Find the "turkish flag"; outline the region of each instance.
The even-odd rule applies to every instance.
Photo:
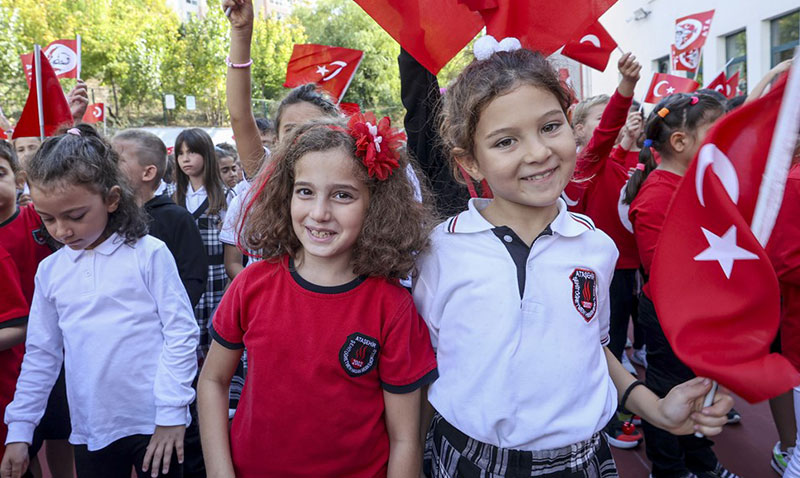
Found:
[[[705,89],[710,89],[721,93],[722,94],[727,96],[726,93],[727,81],[727,77],[724,71],[723,71],[713,80],[705,86]]]
[[[726,115],[709,132],[697,156],[690,165],[671,202],[656,249],[650,279],[650,288],[662,328],[677,356],[699,375],[714,379],[752,403],[774,397],[800,384],[800,374],[782,355],[769,353],[769,347],[779,329],[780,297],[777,276],[761,244],[766,243],[778,212],[800,122],[800,80],[799,76],[789,88],[782,81],[765,96]],[[781,122],[778,126],[778,116],[781,109]]]
[[[94,103],[89,105],[82,119],[82,122],[87,123],[95,123],[104,121],[105,107],[104,103]]]
[[[20,56],[23,66],[23,68],[29,88],[31,86],[33,79],[33,69],[34,67],[33,52],[29,52],[31,53],[21,54]]]
[[[673,71],[696,71],[699,67],[701,56],[701,49],[694,49],[679,53],[675,45],[671,45],[671,49],[672,67]]]
[[[337,102],[341,100],[353,77],[363,57],[363,51],[344,48],[312,44],[296,44],[288,64],[286,78],[284,86],[292,88],[309,83],[315,83],[330,94]]]
[[[72,124],[73,120],[69,106],[58,79],[53,69],[50,65],[43,51],[40,51],[41,69],[42,100],[45,136],[52,136],[63,124]],[[13,134],[13,138],[22,137],[40,137],[38,108],[37,103],[37,88],[36,81],[32,81],[26,102]],[[36,69],[34,64],[33,73],[35,79]]]
[[[72,40],[60,39],[52,42],[43,49],[58,78],[78,78],[78,71],[79,61],[77,40],[73,39]]]
[[[355,0],[358,5],[368,14],[393,38],[423,66],[432,73],[436,74],[479,33],[484,26],[481,16],[456,0]],[[472,0],[479,6],[492,0]]]
[[[697,49],[701,49],[705,43],[708,36],[714,14],[714,10],[698,13],[676,19],[675,40],[675,46],[678,53],[684,53],[690,50]]]
[[[726,84],[726,97],[730,99],[738,95],[738,87],[740,79],[740,72],[736,71],[731,77],[727,79]]]
[[[599,17],[618,0],[562,0],[558,1],[482,0],[459,0],[469,5],[478,5],[477,10],[483,18],[489,34],[500,40],[505,37],[516,37],[526,48],[539,51],[546,55],[551,54],[567,42],[577,37],[597,21]]]
[[[662,99],[670,95],[678,93],[688,93],[696,90],[701,86],[695,81],[690,79],[662,73],[655,73],[652,80],[644,101],[646,103],[657,103]]]
[[[580,40],[573,40],[566,44],[561,53],[563,55],[573,59],[590,67],[600,71],[605,71],[612,51],[617,47],[617,44],[603,26],[597,21],[580,35]]]
[[[5,131],[6,130],[0,129],[0,139],[8,139],[8,137]]]

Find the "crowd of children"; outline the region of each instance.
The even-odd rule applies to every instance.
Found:
[[[293,89],[280,103],[274,121],[253,117],[250,99],[251,0],[223,0],[231,25],[226,97],[237,146],[215,144],[201,128],[185,129],[176,138],[172,168],[164,142],[149,132],[128,128],[106,140],[89,125],[69,125],[51,139],[23,138],[0,143],[0,355],[0,406],[4,412],[1,478],[42,476],[32,463],[42,442],[69,439],[72,461],[55,465],[81,477],[205,477],[512,477],[619,477],[609,445],[627,449],[644,441],[654,478],[735,478],[714,455],[711,439],[728,421],[733,399],[722,390],[704,405],[712,381],[696,375],[676,357],[660,326],[647,276],[671,196],[710,127],[731,107],[709,92],[669,95],[645,119],[632,97],[641,67],[630,53],[618,61],[621,82],[613,95],[589,98],[575,106],[546,57],[519,46],[477,58],[441,93],[435,78],[403,50],[399,58],[406,134],[368,112],[347,116],[312,84]],[[800,175],[794,167],[769,253],[782,283],[785,344],[798,337],[796,200]],[[800,458],[792,459],[795,422],[785,419],[773,466],[786,476],[800,477]],[[625,349],[631,319],[634,325],[633,360],[648,372],[638,381]],[[798,367],[797,348],[785,347],[786,355]],[[643,437],[629,421],[641,421]]]

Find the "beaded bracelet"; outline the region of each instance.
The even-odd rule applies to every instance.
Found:
[[[247,68],[251,66],[253,62],[252,58],[247,62],[246,63],[238,64],[232,63],[229,56],[225,58],[225,61],[226,65],[231,68]]]
[[[636,380],[630,384],[626,389],[620,401],[620,407],[623,411],[623,413],[630,413],[625,406],[627,400],[630,394],[634,388],[640,385],[644,386],[645,385],[641,380]]]

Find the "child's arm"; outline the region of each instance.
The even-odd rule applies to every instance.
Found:
[[[231,381],[242,355],[242,349],[234,350],[222,346],[213,340],[198,381],[198,409],[202,446],[208,478],[234,478],[234,470],[230,450],[228,419],[229,389]]]
[[[208,258],[202,237],[196,223],[190,214],[186,213],[180,216],[181,222],[175,225],[174,233],[179,237],[180,249],[175,256],[176,263],[181,280],[188,295],[192,307],[196,306],[201,297],[205,293],[208,274]]]
[[[642,114],[638,111],[630,111],[628,115],[625,125],[623,129],[622,138],[619,145],[621,149],[627,152],[632,150],[636,146],[636,142],[642,130],[643,125]]]
[[[237,149],[246,177],[250,178],[254,177],[265,154],[252,110],[251,103],[251,71],[249,67],[243,68],[235,68],[229,67],[226,82],[226,98]],[[222,5],[223,10],[230,8],[231,38],[229,59],[232,64],[245,64],[251,60],[251,42],[253,27],[253,6],[251,0],[223,0]]]
[[[419,478],[422,459],[422,443],[420,439],[418,425],[420,421],[421,391],[418,389],[409,393],[397,394],[384,391],[385,415],[390,448],[387,478]]]
[[[429,385],[426,385],[421,388],[421,427],[420,426],[421,442],[424,446],[428,431],[432,422],[435,412],[434,408],[427,399],[428,393]]]
[[[6,350],[24,342],[27,326],[29,307],[22,291],[21,283],[18,270],[11,257],[4,249],[0,248],[0,289],[2,293],[0,297],[0,351]]]
[[[747,96],[745,103],[748,103],[761,97],[766,92],[773,81],[783,73],[790,70],[792,63],[792,59],[788,59],[780,63],[774,67],[755,85]]]
[[[183,462],[183,437],[187,423],[188,407],[194,398],[192,383],[197,373],[197,360],[196,353],[199,331],[190,302],[179,276],[174,259],[164,243],[158,243],[150,254],[146,277],[148,289],[158,307],[158,313],[161,323],[161,336],[163,343],[155,376],[154,391],[156,411],[155,422],[156,428],[147,448],[142,467],[143,471],[162,469],[163,474],[168,472],[173,449],[177,452],[179,463]]]
[[[712,405],[704,408],[703,403],[705,396],[712,386],[711,380],[699,376],[672,388],[665,398],[661,399],[643,385],[634,387],[630,392],[624,404],[625,408],[638,415],[650,423],[675,435],[686,435],[699,432],[707,436],[719,435],[727,421],[727,412],[733,407],[733,400],[730,395],[717,391]],[[628,388],[636,379],[625,369],[608,348],[604,347],[610,375],[618,391],[620,401]]]
[[[235,246],[227,244],[223,244],[224,250],[224,264],[226,272],[230,279],[233,280],[238,274],[244,270],[243,255],[241,251]]]

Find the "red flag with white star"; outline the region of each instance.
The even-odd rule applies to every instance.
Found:
[[[687,93],[692,92],[698,89],[700,85],[695,81],[690,79],[662,73],[655,73],[652,80],[644,101],[646,103],[657,103],[666,97],[676,93]]]
[[[316,83],[322,89],[329,93],[338,103],[342,99],[363,57],[363,51],[344,48],[312,44],[296,44],[288,64],[286,78],[284,86],[291,88],[310,83]]]
[[[565,45],[561,54],[575,60],[599,71],[605,71],[611,54],[617,46],[616,42],[598,20],[574,39]]]
[[[690,165],[669,207],[655,253],[650,279],[650,288],[662,328],[677,356],[699,375],[712,378],[752,403],[774,397],[800,384],[800,373],[781,355],[768,352],[779,326],[780,293],[775,272],[762,246],[767,242],[778,213],[800,123],[800,74],[778,84],[767,95],[734,111],[720,120],[708,134],[697,156]]]

